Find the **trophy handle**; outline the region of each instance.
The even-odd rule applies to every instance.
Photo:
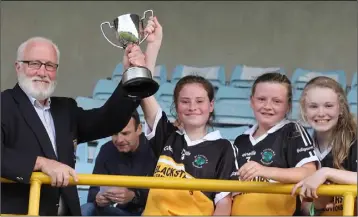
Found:
[[[147,10],[143,13],[143,17],[141,19],[141,23],[143,23],[143,21],[146,17],[146,14],[149,12],[151,12],[151,17],[153,17],[153,10]],[[149,35],[150,34],[146,34],[145,37],[138,43],[141,44],[145,39],[146,41],[146,39]]]
[[[100,27],[101,27],[101,31],[106,40],[111,44],[116,47],[123,49],[123,47],[117,45],[110,41],[105,34],[103,30],[103,27],[102,26],[105,24],[107,24],[111,27],[109,28],[113,28],[115,26],[111,26],[110,22],[106,21],[108,22],[105,22],[101,23]]]

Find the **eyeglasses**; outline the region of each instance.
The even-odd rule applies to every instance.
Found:
[[[39,61],[28,61],[22,60],[18,62],[22,62],[28,64],[28,67],[32,69],[39,69],[43,66],[41,65],[45,65],[45,69],[49,71],[54,71],[58,68],[58,64],[52,63],[43,63]]]

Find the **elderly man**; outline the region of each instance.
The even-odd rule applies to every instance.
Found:
[[[102,146],[96,160],[93,174],[121,175],[134,176],[152,176],[157,160],[147,140],[142,132],[142,126],[140,123],[139,115],[136,110],[132,115],[131,119],[125,128],[120,132],[112,136],[112,140]],[[146,203],[149,189],[117,187],[99,187],[93,186],[89,188],[88,203],[81,206],[82,215],[87,216],[97,215],[102,216],[122,216],[141,215]]]
[[[16,181],[24,184],[1,184],[1,214],[27,214],[28,208],[30,178],[33,171],[39,171],[43,172],[51,177],[51,185],[42,185],[40,201],[40,215],[81,215],[80,206],[76,186],[68,186],[70,176],[78,180],[74,169],[75,163],[75,151],[77,144],[106,137],[122,130],[127,124],[131,117],[132,112],[139,106],[139,100],[130,97],[120,83],[106,103],[100,108],[86,111],[78,107],[74,99],[63,97],[50,97],[56,88],[56,78],[60,55],[59,49],[50,39],[35,37],[27,40],[19,46],[15,66],[18,82],[13,89],[4,90],[1,94],[1,177]],[[127,58],[128,54],[138,52],[139,48],[135,46],[130,46],[126,50],[123,60],[125,65],[136,65],[144,60]]]

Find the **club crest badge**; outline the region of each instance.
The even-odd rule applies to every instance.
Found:
[[[275,152],[271,149],[264,149],[261,153],[261,157],[262,157],[260,161],[265,165],[270,165],[273,161],[273,157],[275,156]]]
[[[197,168],[202,168],[203,166],[204,165],[208,163],[208,159],[203,155],[197,155],[194,157],[194,161],[192,163],[193,166]]]

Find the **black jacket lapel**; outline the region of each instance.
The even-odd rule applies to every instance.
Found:
[[[16,85],[13,89],[13,96],[15,100],[18,104],[21,112],[26,122],[32,130],[36,136],[45,156],[46,157],[50,159],[56,159],[56,156],[54,151],[52,145],[51,141],[43,124],[37,113],[30,100],[17,83]]]
[[[56,98],[51,99],[51,109],[50,109],[54,123],[56,135],[56,142],[58,158],[61,162],[64,162],[64,159],[67,157],[68,153],[66,153],[66,142],[69,137],[68,133],[65,133],[69,130],[68,127],[70,126],[69,121],[69,117],[63,114],[67,114],[68,113],[63,111],[64,108]]]

